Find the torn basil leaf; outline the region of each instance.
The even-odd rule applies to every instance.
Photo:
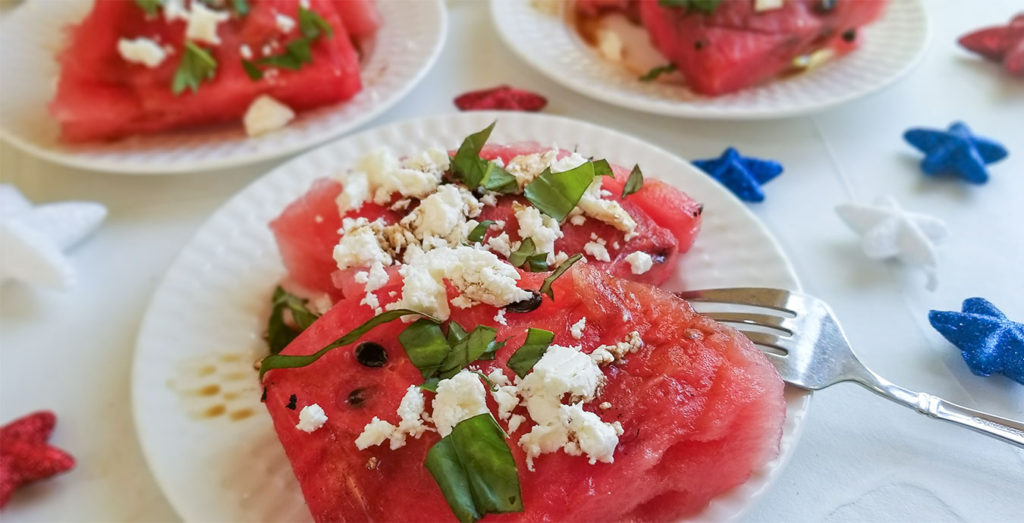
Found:
[[[453,428],[451,433],[432,446],[426,457],[425,466],[434,478],[457,519],[464,523],[472,523],[491,513],[523,512],[523,506],[517,466],[507,443],[505,434],[489,412],[462,421]]]
[[[409,357],[411,362],[419,369],[423,377],[427,378],[433,375],[448,355],[451,349],[449,343],[437,322],[425,319],[419,319],[401,332],[398,337],[400,343]]]
[[[307,38],[301,38],[285,44],[285,50],[279,54],[267,56],[256,61],[260,65],[275,67],[292,70],[297,70],[306,64],[312,63],[311,40]]]
[[[552,286],[553,282],[560,277],[574,264],[582,258],[581,254],[578,253],[570,257],[555,269],[543,282],[539,290],[542,294],[546,294],[554,301],[554,297]]]
[[[532,238],[527,237],[520,242],[520,246],[513,252],[509,256],[508,260],[514,267],[520,267],[527,262],[530,257],[535,255],[536,253],[535,245]]]
[[[539,210],[560,222],[564,221],[567,216],[576,206],[582,196],[594,179],[594,165],[590,162],[585,162],[579,166],[564,172],[553,173],[547,168],[524,188],[524,196]]]
[[[232,0],[232,5],[235,12],[240,16],[244,16],[248,14],[250,10],[250,6],[248,0]]]
[[[525,377],[544,354],[554,338],[554,333],[543,329],[529,328],[526,339],[521,347],[512,354],[508,361],[508,366],[515,374],[521,378]]]
[[[480,242],[486,234],[490,226],[494,224],[495,220],[484,220],[474,227],[467,237],[467,240],[472,243]]]
[[[333,37],[333,29],[327,21],[314,11],[300,5],[298,13],[298,23],[300,31],[306,38],[312,40],[322,36]]]
[[[646,73],[638,78],[641,82],[649,82],[653,81],[662,75],[671,73],[676,70],[676,66],[671,63],[665,65],[654,67]]]
[[[447,343],[452,346],[464,339],[467,335],[467,331],[457,322],[451,319],[448,326]]]
[[[713,13],[722,0],[659,0],[659,5],[661,6],[673,8],[686,8],[687,12],[694,11],[698,11],[707,14]]]
[[[422,313],[407,309],[398,309],[384,312],[372,318],[311,355],[293,355],[271,354],[262,360],[259,375],[261,380],[267,371],[275,369],[304,367],[313,363],[327,353],[336,348],[353,343],[363,335],[378,326],[408,315],[427,316]]]
[[[453,176],[461,181],[472,191],[482,186],[488,190],[505,193],[513,193],[518,191],[518,185],[514,177],[494,162],[482,159],[479,155],[497,122],[495,120],[487,128],[467,136],[463,141],[451,162]]]
[[[164,3],[164,0],[135,0],[135,4],[141,9],[148,15],[151,16],[156,15],[161,7]]]
[[[181,60],[172,80],[172,93],[176,95],[180,94],[187,88],[194,92],[198,90],[201,83],[210,80],[215,76],[217,68],[217,62],[209,52],[190,41],[186,41],[183,50],[183,55]]]
[[[271,354],[278,354],[302,332],[312,324],[320,316],[308,310],[307,301],[285,291],[282,287],[278,286],[275,290],[272,297],[272,309],[268,321],[266,337]],[[286,318],[286,314],[290,314],[291,322]]]
[[[422,384],[418,385],[420,389],[429,391],[436,392],[438,383],[439,383],[440,379],[436,377],[426,379]]]
[[[591,162],[593,166],[595,176],[614,176],[614,172],[609,162],[605,159],[601,159],[599,160],[595,160]]]
[[[263,71],[254,63],[248,60],[242,59],[241,61],[243,69],[251,80],[258,81],[262,79],[264,75]]]
[[[453,376],[470,364],[479,359],[493,359],[493,354],[505,343],[495,341],[497,330],[490,326],[477,325],[469,334],[452,346],[443,361],[437,369],[439,377],[445,379]]]
[[[638,165],[635,164],[622,190],[621,199],[625,199],[629,195],[639,191],[643,185],[643,175]]]

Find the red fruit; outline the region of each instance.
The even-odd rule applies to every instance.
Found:
[[[741,334],[695,313],[687,303],[654,287],[610,276],[578,264],[554,283],[555,301],[545,298],[539,308],[529,313],[506,313],[507,327],[494,323],[495,307],[453,308],[452,318],[464,326],[494,325],[500,339],[510,338],[493,362],[478,362],[483,373],[504,365],[524,339],[527,326],[554,331],[554,344],[579,345],[588,353],[600,344],[619,342],[635,329],[646,345],[626,361],[603,368],[608,381],[599,398],[585,407],[589,410],[606,400],[612,408],[593,410],[604,420],[619,420],[624,430],[611,463],[588,464],[587,459],[558,452],[537,457],[534,472],[528,472],[518,438],[532,428],[528,422],[507,440],[519,469],[525,513],[486,516],[493,521],[675,521],[700,511],[713,497],[739,484],[776,455],[785,411],[782,381],[768,360]],[[378,327],[353,344],[336,349],[306,368],[272,370],[266,374],[267,407],[314,518],[318,521],[447,521],[455,519],[423,462],[428,450],[439,438],[431,431],[392,452],[386,445],[359,451],[353,442],[373,416],[396,423],[396,410],[408,386],[423,382],[419,371],[411,364],[396,338],[405,325],[400,320]],[[284,350],[284,354],[310,354],[374,315],[356,296],[342,300]],[[374,368],[358,364],[353,348],[365,341],[378,342],[389,356],[384,367]],[[318,403],[329,418],[324,426],[310,434],[295,428],[302,406]],[[582,316],[588,317],[582,340],[572,338],[569,327]],[[536,289],[545,273],[526,273],[519,285]],[[295,410],[286,407],[293,394],[298,401]]]
[[[984,28],[963,36],[957,41],[961,46],[990,60],[1003,63],[1004,69],[1012,74],[1024,75],[1024,13],[1016,15],[1006,26],[999,26]]]
[[[376,6],[376,0],[333,0],[335,6],[349,36],[355,40],[373,36],[380,25],[381,21]]]
[[[547,104],[547,99],[536,93],[504,85],[498,87],[465,93],[455,98],[454,103],[458,109],[465,111],[474,110],[508,110],[534,112],[542,110]]]
[[[0,428],[0,509],[4,506],[17,488],[24,484],[43,479],[71,469],[76,462],[72,456],[57,448],[46,444],[56,424],[56,416],[50,411],[39,411],[16,420]]]

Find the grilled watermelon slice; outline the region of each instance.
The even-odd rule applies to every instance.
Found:
[[[487,516],[492,521],[667,521],[697,513],[715,496],[739,484],[776,455],[785,413],[782,380],[767,360],[741,333],[696,314],[687,303],[664,291],[577,265],[554,283],[555,301],[546,298],[532,313],[507,313],[507,326],[498,325],[498,339],[511,338],[493,362],[477,362],[485,374],[495,366],[503,367],[512,353],[523,343],[527,326],[554,331],[554,344],[582,346],[585,353],[604,343],[615,343],[637,330],[646,345],[623,362],[604,367],[607,384],[588,410],[607,400],[612,408],[593,410],[605,421],[619,420],[624,430],[611,463],[588,464],[587,459],[558,452],[535,458],[535,471],[529,472],[517,438],[531,429],[528,421],[508,441],[519,470],[525,513]],[[376,328],[354,344],[334,350],[315,363],[303,368],[272,370],[265,375],[266,405],[316,521],[446,521],[455,519],[433,478],[423,465],[427,451],[439,438],[431,431],[392,452],[386,446],[359,451],[353,442],[373,416],[395,422],[397,407],[408,386],[423,382],[419,371],[410,363],[396,337],[406,324],[398,320]],[[343,299],[284,350],[284,354],[309,355],[374,315],[357,297]],[[367,340],[383,345],[389,357],[384,367],[366,367],[357,362],[354,347]],[[329,420],[320,429],[308,434],[295,428],[302,407],[316,403],[324,409]],[[482,304],[469,309],[454,309],[452,318],[463,325],[492,324],[497,309]],[[536,289],[545,273],[524,273],[519,286]],[[588,319],[581,341],[571,337],[570,326],[582,316]],[[381,293],[398,288],[400,278],[394,278]]]

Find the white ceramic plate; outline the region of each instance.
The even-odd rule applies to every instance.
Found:
[[[490,0],[493,20],[504,41],[521,58],[556,82],[583,94],[608,103],[662,115],[711,119],[757,119],[778,118],[815,112],[867,95],[889,85],[911,70],[923,56],[929,36],[928,22],[925,10],[920,0],[891,0],[882,18],[864,29],[864,44],[856,51],[801,75],[771,81],[763,85],[716,97],[699,96],[683,86],[655,82],[644,83],[618,65],[607,61],[581,39],[578,34],[567,22],[564,11],[572,4],[564,0]]]
[[[370,130],[336,141],[289,161],[247,187],[216,212],[191,241],[170,268],[151,301],[138,337],[132,384],[135,419],[143,450],[161,488],[186,521],[274,521],[310,519],[299,488],[260,399],[260,391],[253,363],[267,351],[261,338],[273,286],[285,274],[267,223],[308,188],[313,180],[348,168],[366,151],[385,144],[401,156],[432,146],[455,148],[465,136],[499,120],[491,143],[507,143],[532,140],[559,145],[625,165],[639,163],[647,173],[677,185],[705,204],[704,229],[668,287],[677,289],[751,285],[799,288],[797,279],[777,243],[741,202],[696,168],[672,154],[631,137],[579,121],[548,116],[513,113],[462,113],[409,121]],[[795,389],[787,391],[787,415],[780,456],[742,485],[715,500],[696,520],[723,521],[741,514],[776,476],[792,454],[811,396]]]
[[[72,167],[127,174],[165,174],[224,168],[280,157],[326,141],[370,121],[401,99],[418,83],[438,57],[446,37],[447,17],[443,0],[377,0],[383,21],[371,50],[362,63],[363,90],[346,102],[305,112],[283,130],[258,138],[247,138],[241,125],[135,137],[111,143],[71,145],[58,141],[59,126],[46,109],[54,94],[59,69],[54,57],[62,47],[65,27],[80,20],[92,5],[92,0],[60,0],[58,9],[51,0],[31,0],[8,15],[0,26],[0,75],[3,79],[3,94],[0,98],[0,137],[32,154]]]

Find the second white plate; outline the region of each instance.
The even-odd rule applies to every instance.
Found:
[[[262,338],[271,292],[284,273],[268,224],[286,205],[305,192],[315,179],[344,171],[368,150],[385,145],[401,157],[434,146],[455,148],[464,137],[498,120],[492,143],[531,141],[557,145],[624,165],[639,163],[645,172],[681,188],[705,205],[703,229],[666,287],[677,290],[729,286],[767,286],[797,289],[798,281],[777,243],[742,203],[705,174],[676,156],[630,136],[578,121],[542,115],[473,112],[432,117],[380,127],[341,139],[294,159],[254,182],[217,211],[183,250],[156,291],[140,329],[133,370],[132,396],[136,424],[143,451],[160,487],[186,521],[305,521],[310,519],[298,485],[263,405],[254,364],[267,350]],[[809,392],[787,388],[787,414],[780,455],[743,484],[717,498],[694,520],[719,521],[732,519],[749,507],[776,477],[793,452],[810,400]]]
[[[58,124],[46,108],[53,96],[59,70],[55,57],[63,45],[65,27],[81,19],[93,3],[89,0],[64,0],[57,9],[47,0],[31,0],[7,16],[0,27],[0,74],[3,78],[3,94],[0,98],[0,137],[31,154],[72,167],[125,174],[170,174],[231,167],[279,157],[319,144],[368,122],[402,99],[419,81],[436,61],[446,37],[447,17],[443,0],[377,0],[382,21],[371,52],[362,60],[363,89],[353,98],[343,103],[304,112],[285,129],[262,137],[248,138],[240,125],[133,137],[109,143],[67,144],[58,140]]]
[[[607,61],[583,41],[567,22],[564,11],[573,4],[566,0],[491,0],[493,21],[506,44],[526,62],[563,86],[608,103],[660,115],[712,119],[758,119],[779,118],[815,112],[867,95],[889,85],[911,70],[923,56],[929,36],[928,19],[920,0],[891,0],[880,20],[866,27],[863,46],[848,55],[821,66],[805,74],[772,81],[734,93],[713,97],[697,95],[684,86],[641,81],[617,65]]]

